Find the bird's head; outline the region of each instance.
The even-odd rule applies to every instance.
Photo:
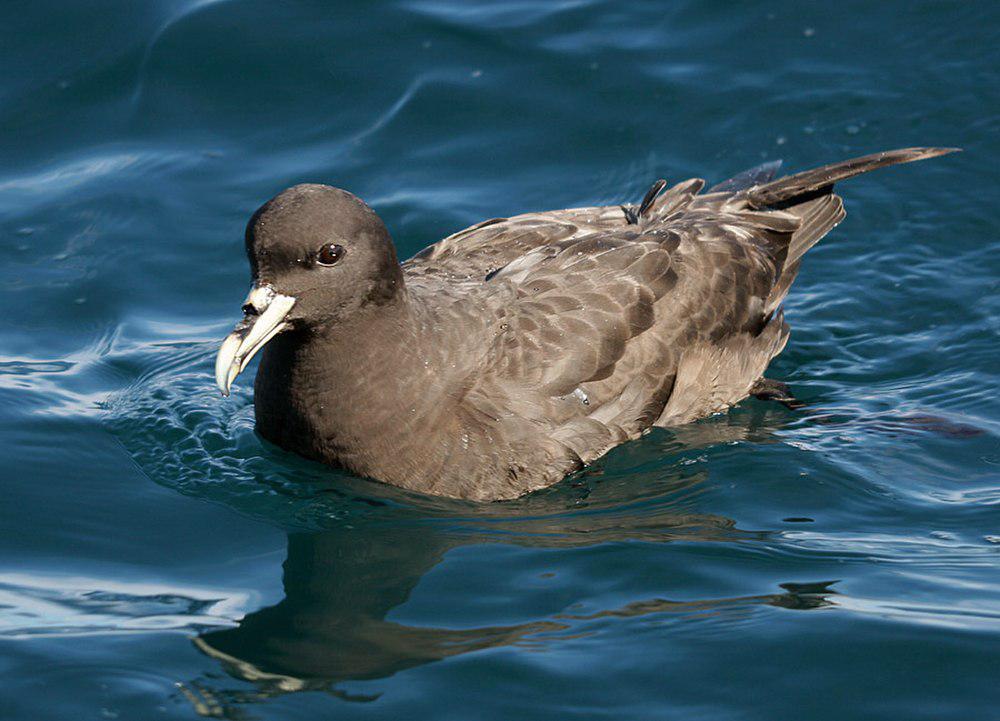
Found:
[[[325,185],[305,184],[286,189],[255,211],[246,228],[245,243],[251,268],[252,286],[243,306],[244,318],[222,344],[216,360],[216,381],[221,392],[226,396],[234,379],[266,343],[285,330],[335,329],[337,324],[365,307],[384,305],[393,300],[402,288],[402,276],[392,240],[383,222],[370,207],[349,192]]]

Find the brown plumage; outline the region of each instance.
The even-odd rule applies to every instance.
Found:
[[[278,195],[255,214],[246,230],[255,288],[244,307],[248,316],[220,350],[217,377],[224,393],[258,348],[265,348],[254,388],[258,432],[281,447],[419,492],[482,500],[509,499],[551,484],[652,427],[683,424],[727,408],[747,397],[789,335],[779,307],[798,272],[803,254],[845,217],[841,199],[832,193],[832,183],[883,166],[938,156],[951,149],[915,148],[868,156],[770,181],[775,164],[735,178],[702,195],[703,180],[687,180],[668,189],[658,180],[639,206],[577,208],[489,220],[446,238],[399,265],[386,228],[371,210],[351,194],[326,186],[296,186]]]

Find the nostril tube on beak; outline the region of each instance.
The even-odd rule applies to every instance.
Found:
[[[267,309],[274,298],[278,295],[270,285],[265,284],[263,285],[254,285],[244,301],[242,308],[243,313],[248,316],[258,316],[263,314]]]

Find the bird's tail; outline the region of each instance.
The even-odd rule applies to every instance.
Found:
[[[759,210],[781,210],[798,218],[799,224],[782,248],[781,271],[765,305],[765,312],[770,313],[777,308],[787,294],[798,272],[803,255],[845,217],[842,199],[832,192],[834,183],[881,167],[931,158],[954,152],[957,148],[908,148],[869,155],[802,172],[740,190],[736,195],[744,198],[749,208]]]

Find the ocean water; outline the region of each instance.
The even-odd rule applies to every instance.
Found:
[[[989,2],[787,3],[407,0],[372,2],[101,1],[9,3],[0,32],[0,478],[0,719],[102,719],[935,719],[1000,719],[1000,415],[997,410],[1000,105],[1000,9]],[[236,319],[249,280],[241,236],[249,213],[281,188],[304,180],[344,186],[368,200],[388,224],[404,257],[475,221],[522,211],[637,200],[655,177],[720,179],[778,157],[794,170],[890,147],[961,145],[965,153],[860,177],[842,185],[849,218],[809,255],[786,306],[793,339],[770,369],[810,405],[805,412],[750,400],[730,413],[621,447],[577,477],[513,503],[481,505],[418,497],[298,459],[262,442],[253,432],[250,369],[229,399],[219,398],[212,381],[213,353]]]

